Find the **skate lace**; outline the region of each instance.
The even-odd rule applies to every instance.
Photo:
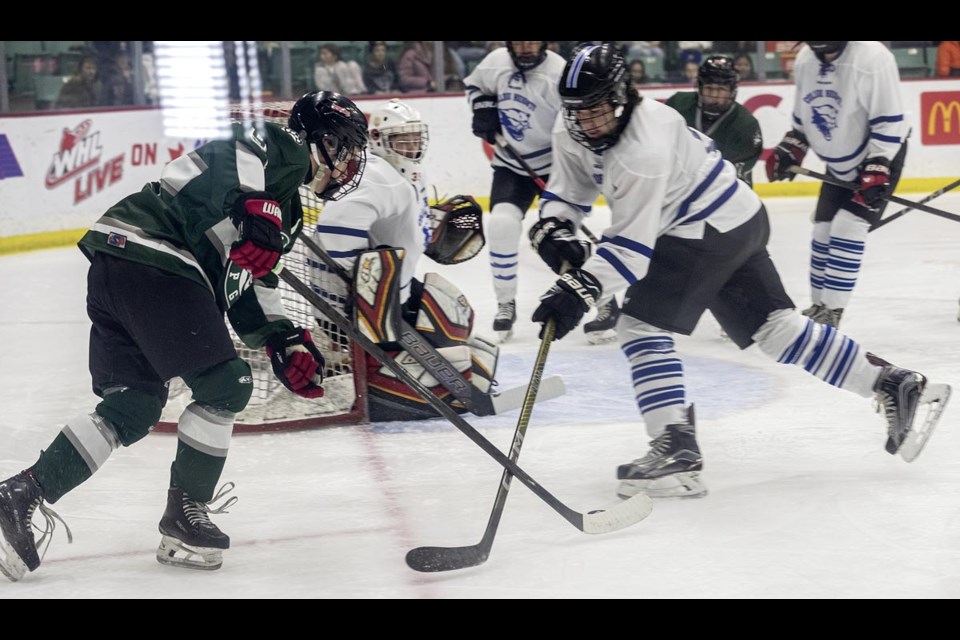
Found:
[[[650,442],[650,449],[646,455],[637,462],[644,462],[658,458],[670,449],[671,441],[671,436],[669,432],[665,432],[651,441]]]
[[[183,508],[185,516],[190,523],[195,526],[207,528],[216,528],[209,518],[209,514],[217,514],[228,513],[227,509],[235,504],[239,499],[235,496],[230,497],[225,503],[218,507],[214,508],[210,506],[219,500],[235,488],[235,483],[229,481],[223,485],[209,502],[205,503],[192,499],[185,492],[183,495]]]
[[[595,320],[599,321],[603,321],[608,319],[612,314],[612,305],[608,304],[599,307],[597,313]]]
[[[515,311],[515,302],[512,301],[507,303],[499,303],[497,312],[495,316],[495,320],[509,320],[513,318]]]
[[[888,424],[888,433],[891,437],[895,435],[898,430],[896,404],[894,398],[891,394],[884,392],[879,392],[874,396],[873,403],[873,407],[876,413],[883,414]]]
[[[56,527],[56,521],[59,521],[63,526],[67,535],[68,543],[72,543],[73,539],[71,530],[64,520],[54,511],[44,504],[42,498],[37,498],[28,510],[27,515],[28,520],[37,531],[41,532],[40,538],[36,541],[35,545],[38,550],[43,547],[39,554],[41,560],[43,559],[52,539],[53,533]],[[33,516],[38,507],[41,514],[44,518],[44,523],[42,527],[32,522]]]

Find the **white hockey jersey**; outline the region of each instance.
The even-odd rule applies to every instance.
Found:
[[[602,193],[611,210],[611,226],[604,230],[599,245],[583,267],[601,282],[604,295],[618,293],[645,276],[658,236],[665,235],[695,239],[702,238],[707,224],[722,232],[736,228],[757,214],[762,202],[750,187],[738,179],[733,165],[722,158],[712,139],[686,125],[684,118],[674,109],[652,99],[644,99],[634,109],[630,120],[615,146],[601,153],[595,153],[573,140],[567,132],[561,115],[553,129],[554,169],[540,203],[540,217],[553,216],[579,224],[590,211],[598,195]]]
[[[837,59],[829,63],[822,63],[808,46],[804,46],[797,56],[794,69],[796,89],[793,114],[793,125],[805,134],[812,150],[827,164],[829,172],[843,180],[852,181],[858,178],[858,167],[865,159],[880,156],[892,161],[909,133],[902,105],[899,73],[894,56],[882,43],[874,41],[850,41]]]
[[[332,258],[351,273],[357,256],[363,251],[383,245],[406,249],[400,276],[400,292],[401,304],[409,297],[411,280],[432,232],[425,180],[421,173],[413,184],[385,160],[371,153],[368,157],[365,171],[357,189],[339,200],[328,202],[322,210],[316,228],[317,238]],[[324,264],[313,265],[318,272],[312,281],[325,297],[341,305],[347,289],[339,278],[327,273]]]
[[[544,61],[532,69],[520,72],[514,64],[507,48],[503,47],[490,52],[464,80],[468,102],[472,105],[474,99],[479,95],[496,96],[499,116],[505,138],[538,175],[547,175],[551,169],[551,130],[561,106],[558,88],[561,75],[566,64],[562,57],[548,50]],[[491,164],[495,167],[505,167],[520,175],[528,175],[522,166],[497,147]]]

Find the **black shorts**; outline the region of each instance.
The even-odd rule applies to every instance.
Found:
[[[830,222],[841,208],[846,210],[874,225],[879,221],[887,205],[887,200],[881,200],[871,209],[852,201],[857,192],[841,187],[824,183],[821,189],[814,218],[816,222]],[[891,163],[891,174],[888,195],[893,193],[900,179],[905,161],[907,146],[906,140]]]
[[[187,372],[204,370],[214,365],[237,357],[230,335],[211,291],[191,280],[148,266],[100,253],[94,253],[88,274],[87,311],[92,322],[89,361],[94,393],[101,397],[109,387],[126,386],[157,396],[165,403],[167,395],[166,381]]]
[[[494,173],[490,201],[491,211],[495,205],[502,202],[513,204],[524,213],[529,209],[535,198],[541,194],[541,190],[529,175],[519,175],[504,167],[494,167]],[[543,176],[544,183],[548,182],[549,176]]]
[[[709,308],[725,331],[741,349],[752,345],[751,336],[765,323],[768,315],[775,310],[794,308],[794,304],[787,294],[766,249],[770,231],[766,209],[762,206],[757,215],[735,229],[722,234],[708,224],[703,239],[695,240],[664,236],[658,238],[646,276],[628,289],[623,306],[624,313],[661,329],[685,335],[691,334],[704,311]]]

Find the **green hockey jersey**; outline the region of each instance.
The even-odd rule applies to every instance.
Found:
[[[704,127],[698,112],[698,98],[696,92],[677,92],[665,102],[684,117],[688,126],[704,133],[714,140],[723,158],[731,162],[737,170],[738,177],[752,186],[752,170],[763,150],[762,137],[758,121],[747,109],[738,103],[734,103],[730,109],[709,126]]]
[[[286,254],[303,228],[303,213],[299,190],[310,169],[309,151],[297,135],[285,127],[267,123],[262,136],[255,131],[234,123],[231,138],[210,142],[170,162],[164,167],[159,182],[148,183],[142,190],[125,198],[107,210],[79,242],[80,249],[89,257],[98,252],[149,265],[191,280],[209,289],[243,341],[250,347],[260,348],[271,333],[292,328],[292,324],[285,316],[277,287],[280,278],[273,272],[255,281],[251,273],[236,266],[229,258],[230,247],[240,237],[230,214],[239,195],[253,191],[266,191],[279,203],[282,211],[282,235]]]

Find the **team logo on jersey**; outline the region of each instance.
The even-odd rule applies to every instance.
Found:
[[[827,141],[832,140],[832,132],[837,126],[837,118],[842,100],[841,96],[833,89],[817,89],[805,95],[803,101],[811,107],[811,122]]]
[[[514,140],[521,141],[524,139],[526,131],[532,128],[530,122],[530,113],[517,108],[511,108],[509,109],[500,109],[500,119],[503,126]]]
[[[253,283],[253,277],[251,272],[236,265],[232,260],[228,260],[224,273],[223,292],[224,299],[226,303],[226,307],[230,308]]]

